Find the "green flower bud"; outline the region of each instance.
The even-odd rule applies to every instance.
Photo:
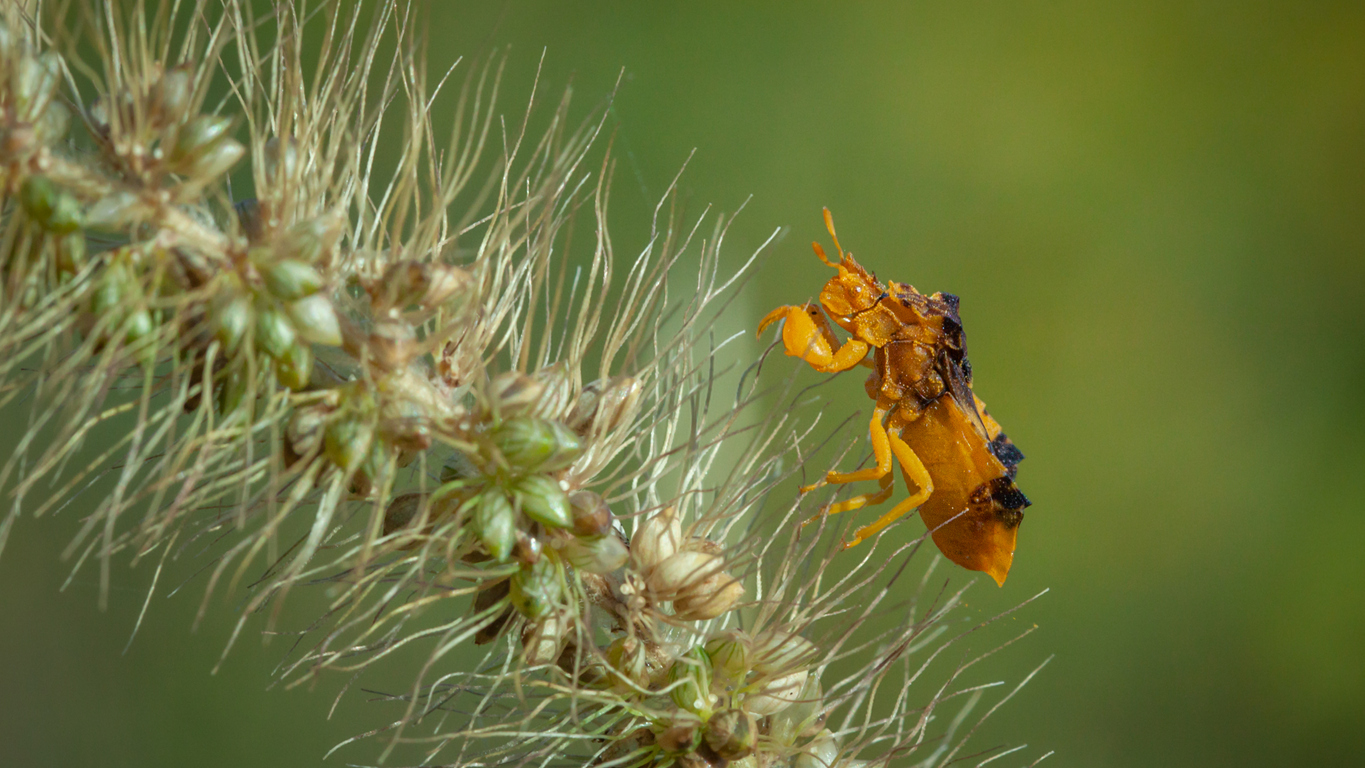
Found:
[[[340,346],[343,340],[338,316],[332,301],[326,296],[319,292],[305,298],[291,302],[284,307],[299,335],[311,342],[331,346]]]
[[[751,641],[747,634],[739,630],[731,630],[708,641],[704,647],[712,660],[714,677],[720,684],[735,684],[742,682],[749,668],[750,647]]]
[[[296,340],[296,332],[289,320],[284,314],[272,305],[257,306],[255,340],[258,346],[276,360],[282,359]]]
[[[237,295],[215,302],[211,319],[215,336],[223,346],[225,352],[229,355],[234,354],[252,321],[252,304],[250,299],[243,295]]]
[[[475,532],[488,554],[500,563],[506,562],[509,557],[516,542],[516,513],[511,502],[501,490],[495,488],[487,491],[479,497],[474,508],[473,521]]]
[[[297,341],[288,347],[284,355],[277,361],[275,369],[277,378],[280,383],[292,390],[297,391],[305,389],[310,382],[314,360],[311,347],[306,344]]]
[[[291,259],[282,259],[262,266],[262,273],[267,289],[276,296],[287,301],[293,301],[315,293],[320,290],[324,282],[322,275],[313,267],[303,262]]]
[[[138,308],[131,313],[125,322],[125,343],[131,346],[151,336],[155,330],[155,322],[150,312],[144,308]]]
[[[220,115],[201,115],[188,122],[180,130],[171,158],[177,161],[184,158],[197,157],[205,153],[213,143],[225,137],[231,129],[234,122],[232,118]]]
[[[610,573],[624,566],[629,558],[629,553],[624,543],[614,535],[608,535],[570,539],[561,550],[568,562],[580,570],[592,573],[605,574]]]
[[[129,279],[125,267],[116,261],[106,266],[96,284],[92,293],[91,304],[91,312],[97,316],[103,316],[110,313],[120,311],[128,287]]]
[[[515,496],[523,512],[530,518],[547,526],[558,528],[569,528],[572,524],[567,495],[553,478],[541,475],[533,475],[521,479],[515,486]]]
[[[83,214],[79,203],[74,196],[57,188],[46,176],[38,175],[27,176],[20,188],[20,202],[28,216],[43,229],[60,234],[66,234],[80,229],[83,222]]]
[[[698,714],[704,720],[710,717],[711,709],[715,698],[711,692],[712,668],[710,658],[700,646],[691,649],[673,663],[667,678],[671,686],[670,695],[675,704],[681,708]]]
[[[249,389],[249,382],[246,375],[240,366],[232,366],[227,371],[222,382],[217,385],[217,397],[220,414],[226,415],[235,412],[247,397]]]
[[[330,423],[324,431],[324,453],[331,461],[343,470],[348,471],[358,467],[367,458],[374,435],[373,427],[367,423],[348,418],[341,418]]]
[[[73,232],[61,237],[57,241],[57,263],[60,273],[64,275],[73,275],[84,266],[86,259],[86,241],[84,235],[79,232]]]
[[[527,471],[554,471],[567,467],[581,454],[583,447],[580,438],[560,423],[543,419],[523,417],[505,420],[493,433],[494,444],[511,465],[516,469]]]
[[[524,616],[533,621],[538,621],[550,615],[561,596],[558,567],[549,557],[539,559],[533,564],[524,566],[510,578],[509,595],[512,605]]]

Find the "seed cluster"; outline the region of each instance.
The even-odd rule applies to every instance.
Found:
[[[312,82],[299,72],[301,23],[293,3],[280,3],[271,44],[265,46],[242,3],[225,0],[223,13],[176,25],[174,2],[151,28],[118,9],[91,15],[97,62],[78,62],[75,40],[54,51],[15,4],[0,5],[0,404],[31,402],[31,428],[0,466],[0,487],[14,510],[0,518],[0,546],[18,514],[44,515],[95,487],[97,498],[71,551],[105,566],[118,555],[176,562],[190,545],[212,549],[205,590],[244,589],[247,618],[295,620],[290,591],[323,583],[329,604],[281,675],[296,684],[332,669],[352,674],[413,645],[429,644],[421,678],[398,685],[406,710],[384,734],[394,744],[441,742],[422,764],[542,764],[561,753],[601,766],[858,767],[857,755],[916,750],[939,697],[913,710],[898,693],[890,715],[872,715],[877,688],[899,658],[935,626],[946,607],[881,636],[851,637],[884,597],[845,600],[882,572],[825,579],[832,556],[799,536],[797,502],[771,520],[759,516],[799,452],[789,415],[763,401],[752,377],[723,405],[709,334],[732,283],[715,278],[726,219],[707,237],[678,218],[656,223],[651,240],[616,284],[605,214],[611,162],[585,172],[606,117],[573,128],[562,101],[543,140],[508,134],[489,106],[498,75],[474,74],[459,103],[469,111],[443,151],[432,134],[417,32],[401,3],[379,2],[373,36],[346,3],[321,4],[330,31]],[[697,298],[670,303],[670,271],[696,242],[700,240]],[[449,733],[411,739],[409,731],[453,711],[468,716]],[[403,152],[390,179],[374,176],[375,155],[394,138]],[[500,137],[504,153],[486,180],[474,181],[484,147]],[[570,237],[575,221],[591,221],[595,239],[584,263]],[[824,687],[829,664],[857,654],[863,670]],[[373,71],[392,27],[401,53],[388,73]],[[115,426],[114,448],[82,451],[94,429]],[[475,669],[447,653],[487,653]],[[76,26],[60,17],[42,21],[54,31]]]

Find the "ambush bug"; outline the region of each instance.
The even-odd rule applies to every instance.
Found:
[[[818,304],[780,306],[761,320],[758,333],[782,319],[785,354],[801,358],[817,371],[834,373],[861,365],[872,369],[864,388],[876,403],[869,427],[876,466],[845,473],[830,470],[824,479],[802,489],[803,494],[823,485],[878,480],[880,489],[829,506],[823,514],[835,514],[886,501],[893,492],[893,456],[912,494],[873,522],[856,530],[845,547],[853,547],[916,508],[944,556],[965,568],[985,572],[1002,586],[1011,566],[1019,526],[1029,502],[1013,481],[1017,465],[1024,458],[972,391],[972,376],[956,296],[942,293],[923,295],[909,284],[890,281],[884,286],[840,247],[828,208],[823,215],[840,260],[832,263],[818,243],[812,245],[820,260],[838,272],[821,291]],[[828,320],[852,335],[840,345]]]

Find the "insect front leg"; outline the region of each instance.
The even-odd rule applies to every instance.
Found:
[[[906,442],[896,432],[889,435],[890,447],[901,467],[907,483],[916,487],[918,491],[872,523],[855,530],[853,539],[844,545],[845,549],[853,547],[882,530],[903,516],[927,501],[934,489],[932,480],[923,463]]]

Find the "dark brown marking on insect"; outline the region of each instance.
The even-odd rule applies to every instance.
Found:
[[[1023,510],[1032,504],[1015,484],[1010,476],[1002,476],[983,483],[974,490],[967,501],[972,509],[992,514],[1005,525],[1010,528],[1018,527],[1024,516]]]
[[[1002,432],[992,441],[989,446],[992,452],[1004,465],[1009,476],[1013,478],[1017,470],[1017,466],[1025,457],[1018,447]]]

